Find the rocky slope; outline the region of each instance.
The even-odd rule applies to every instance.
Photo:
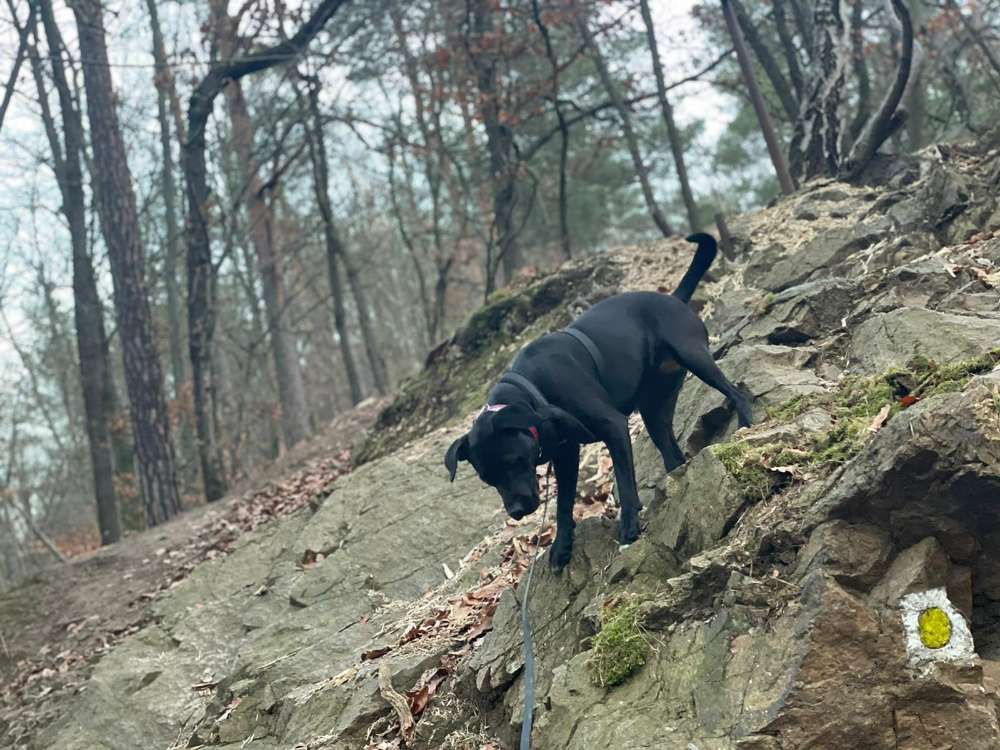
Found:
[[[689,379],[678,404],[676,428],[691,462],[667,477],[648,439],[636,425],[636,461],[644,500],[644,535],[624,551],[616,546],[607,462],[589,450],[573,561],[557,576],[540,559],[531,599],[538,663],[534,747],[706,750],[812,748],[994,748],[1000,746],[1000,368],[1000,208],[1000,141],[972,145],[929,148],[917,158],[892,165],[876,188],[820,181],[764,210],[731,221],[739,260],[720,263],[698,297],[723,370],[753,395],[757,425],[736,432],[734,416],[717,392]],[[582,260],[493,302],[437,352],[382,417],[360,467],[333,483],[322,503],[245,536],[229,556],[204,564],[155,602],[155,620],[103,656],[83,690],[62,705],[61,715],[26,745],[35,748],[396,748],[513,748],[523,705],[520,611],[514,588],[536,545],[552,541],[549,527],[536,534],[537,518],[506,525],[497,498],[466,471],[451,485],[440,462],[446,444],[465,427],[489,384],[530,336],[565,323],[574,310],[618,289],[673,287],[691,250],[683,242],[667,242]]]

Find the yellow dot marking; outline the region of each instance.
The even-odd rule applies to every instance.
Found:
[[[923,610],[918,617],[918,624],[921,641],[926,648],[933,649],[942,648],[950,642],[952,633],[952,626],[948,615],[941,609],[936,606]]]

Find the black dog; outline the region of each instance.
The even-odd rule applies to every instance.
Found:
[[[668,472],[686,461],[673,433],[673,415],[686,370],[727,396],[735,406],[741,427],[752,423],[749,401],[719,370],[709,350],[706,327],[688,305],[695,288],[715,258],[716,242],[710,235],[699,233],[686,238],[699,244],[694,259],[673,295],[645,292],[622,293],[598,303],[577,318],[568,329],[542,336],[524,348],[488,396],[488,402],[468,433],[452,443],[444,462],[454,480],[459,460],[470,461],[482,480],[498,489],[508,514],[516,520],[535,511],[540,503],[535,466],[551,460],[558,485],[557,535],[549,561],[555,569],[562,568],[570,560],[575,522],[573,518],[581,444],[603,441],[610,451],[620,496],[620,543],[629,544],[639,537],[638,500],[627,416],[638,409]]]

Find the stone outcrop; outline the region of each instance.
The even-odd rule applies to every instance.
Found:
[[[738,260],[720,263],[697,296],[722,369],[753,396],[757,425],[742,431],[721,395],[689,379],[677,406],[676,432],[691,461],[669,476],[641,428],[634,441],[645,531],[637,543],[619,550],[612,517],[596,511],[579,523],[573,561],[558,575],[539,559],[530,602],[537,659],[534,747],[591,750],[596,747],[725,750],[997,748],[1000,740],[1000,368],[954,365],[1000,346],[1000,222],[993,179],[1000,157],[996,144],[929,148],[879,187],[817,182],[771,207],[731,221]],[[574,311],[622,288],[672,288],[690,255],[683,242],[668,242],[583,260],[493,300],[440,348],[385,413],[357,471],[337,481],[320,507],[248,535],[230,556],[203,566],[157,603],[158,620],[103,657],[86,686],[33,748],[351,748],[403,746],[376,675],[383,660],[399,693],[438,682],[407,746],[421,748],[514,747],[524,700],[519,590],[509,586],[524,571],[511,549],[529,543],[535,520],[507,527],[496,496],[466,470],[450,485],[440,460],[445,446],[522,343],[569,320]],[[590,665],[603,613],[630,596],[640,602],[640,634],[649,643],[645,663],[615,688],[596,685]],[[478,630],[446,625],[485,585],[496,599]],[[919,380],[936,372],[926,360],[951,368],[938,388]],[[481,571],[500,568],[510,575],[481,578]]]

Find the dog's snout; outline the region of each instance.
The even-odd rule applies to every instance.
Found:
[[[512,500],[506,503],[506,508],[509,515],[515,520],[519,520],[532,513],[538,508],[539,502],[536,498],[530,497],[524,497]]]

